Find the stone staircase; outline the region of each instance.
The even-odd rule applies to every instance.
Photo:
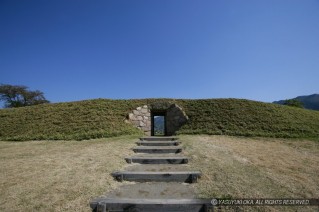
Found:
[[[196,199],[193,188],[190,184],[196,183],[201,174],[199,171],[190,170],[188,163],[189,159],[182,154],[182,150],[181,143],[177,137],[143,137],[135,144],[139,145],[131,150],[135,152],[134,156],[124,158],[129,165],[125,170],[112,173],[112,176],[118,181],[132,181],[137,183],[122,186],[115,190],[108,193],[104,196],[95,199],[90,202],[90,206],[93,211],[101,212],[112,211],[213,211],[213,207],[209,200],[201,199]]]

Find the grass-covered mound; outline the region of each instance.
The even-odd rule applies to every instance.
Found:
[[[319,137],[319,112],[315,111],[267,103],[237,99],[208,99],[206,100],[186,100],[182,101],[185,108],[186,112],[190,119],[190,120],[186,126],[185,124],[179,132],[181,134],[217,134],[245,136],[281,137],[311,138],[315,138]]]
[[[249,136],[313,138],[319,137],[319,112],[266,103],[245,100],[233,99],[182,100],[166,99],[117,100],[98,99],[75,102],[48,104],[12,109],[0,109],[0,140],[7,140],[62,140],[77,139],[77,140],[112,136],[141,134],[141,132],[130,124],[124,123],[128,113],[137,107],[145,104],[149,104],[160,101],[165,101],[174,102],[181,106],[185,111],[189,118],[189,122],[180,129],[179,134],[217,134]]]

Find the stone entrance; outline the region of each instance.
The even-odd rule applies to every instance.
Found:
[[[174,103],[164,102],[158,102],[150,105],[146,105],[138,107],[128,114],[127,122],[131,123],[139,129],[143,131],[145,135],[150,136],[156,135],[154,128],[154,116],[164,116],[164,136],[170,136],[175,135],[179,128],[187,122],[188,118],[186,114],[181,107]]]
[[[167,134],[166,119],[166,111],[152,111],[151,114],[151,136],[166,136]]]

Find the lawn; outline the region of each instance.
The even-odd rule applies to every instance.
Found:
[[[231,198],[319,198],[319,142],[317,141],[264,138],[253,138],[222,136],[181,136],[185,149],[185,153],[192,159],[190,164],[193,168],[202,172],[202,178],[194,186],[199,197],[206,198],[210,198],[215,197],[220,198],[224,197]],[[262,211],[275,210],[280,210],[295,211],[303,208],[289,207],[258,208]],[[318,207],[311,207],[306,210],[318,211]]]
[[[130,148],[134,146],[135,139],[131,137],[118,137],[120,138],[101,139],[85,141],[39,141],[17,142],[0,142],[0,211],[90,211],[89,201],[93,198],[102,194],[122,184],[113,180],[109,173],[123,168],[126,164],[124,156],[131,154]]]
[[[124,157],[134,153],[129,149],[135,145],[136,137],[118,137],[102,139],[78,141],[37,141],[15,142],[0,142],[0,211],[90,211],[88,203],[94,197],[98,196],[123,184],[113,180],[109,173],[123,169],[126,165]],[[202,177],[197,184],[193,184],[199,197],[210,198],[214,197],[249,198],[319,198],[319,142],[314,141],[264,138],[252,138],[221,136],[192,136],[180,135],[181,140],[185,149],[185,154],[189,155],[191,159],[190,164],[193,168],[202,172]],[[300,208],[293,207],[285,208],[270,208],[274,211],[284,209],[293,211]],[[317,210],[313,207],[306,210]]]

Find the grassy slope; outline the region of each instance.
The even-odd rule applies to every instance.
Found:
[[[63,103],[40,105],[22,108],[0,110],[0,140],[45,140],[55,139],[64,140],[75,139],[79,140],[84,139],[117,136],[127,134],[138,134],[142,133],[131,125],[124,122],[127,114],[136,107],[158,101],[163,101],[163,99],[119,100],[97,99],[77,102]],[[318,137],[319,133],[319,112],[278,105],[238,99],[218,99],[196,100],[180,100],[166,99],[165,101],[175,102],[183,107],[189,118],[189,122],[180,129],[179,134],[218,134],[252,136],[289,137]]]
[[[297,108],[253,101],[234,99],[211,99],[209,100],[193,100],[183,101],[187,114],[190,118],[190,121],[187,125],[183,126],[179,133],[182,134],[223,134],[228,135],[251,136],[282,137],[312,137],[314,138],[319,136],[319,112]]]

